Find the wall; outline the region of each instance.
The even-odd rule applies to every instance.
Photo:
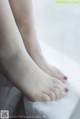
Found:
[[[77,62],[80,63],[80,5],[64,5],[56,4],[54,0],[33,0],[34,16],[36,29],[38,37],[38,39],[44,42],[50,46],[61,52],[66,54],[68,56],[73,59]]]

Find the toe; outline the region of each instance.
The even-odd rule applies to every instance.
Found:
[[[68,78],[65,76],[59,74],[55,74],[55,78],[56,78],[63,82],[64,84],[66,82]]]
[[[55,94],[56,98],[57,99],[61,97],[61,90],[60,92],[59,88],[54,88],[53,90]]]
[[[52,79],[53,84],[52,82],[53,86],[49,88],[51,89],[49,90],[53,91],[53,92],[55,95],[56,99],[60,98],[67,94],[68,90],[68,88],[65,88],[63,83],[59,80],[54,78],[55,79]]]
[[[58,68],[54,67],[52,67],[53,71],[54,71],[53,76],[58,79],[62,81],[63,83],[67,81],[68,79],[68,77],[63,74]]]
[[[60,89],[62,96],[64,96],[68,93],[69,89],[64,87],[60,87],[59,89]]]
[[[52,101],[56,99],[56,97],[53,91],[50,93],[50,96]]]
[[[64,88],[65,92],[68,93],[69,89],[68,88]]]
[[[53,91],[49,90],[45,91],[43,93],[49,96],[51,101],[55,100],[56,98],[56,97]]]
[[[47,94],[41,93],[39,93],[34,96],[36,97],[33,97],[33,100],[36,101],[42,101],[46,102],[51,100],[49,96]]]
[[[41,100],[47,102],[47,101],[51,101],[50,96],[48,96],[48,95],[43,93],[41,97]]]
[[[58,97],[56,98],[60,98],[66,95],[68,92],[69,91],[68,88],[65,88],[61,86],[60,86],[56,88],[58,90],[56,92],[59,94],[57,95]],[[59,91],[60,92],[58,92],[58,91]]]

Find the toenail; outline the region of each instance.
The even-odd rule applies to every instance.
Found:
[[[67,80],[68,79],[67,76],[64,76],[64,79]]]
[[[65,92],[68,92],[70,90],[67,88],[65,88]]]

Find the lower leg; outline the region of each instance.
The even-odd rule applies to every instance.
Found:
[[[36,34],[34,26],[33,14],[32,9],[32,1],[30,0],[10,0],[10,4],[15,18],[17,24],[23,39],[23,41],[28,52],[31,57],[42,70],[48,74],[54,77],[59,79],[64,82],[66,81],[67,77],[66,77],[56,68],[52,67],[47,63],[42,54],[40,46],[37,40]]]
[[[34,54],[41,55],[38,57],[43,57],[41,53],[41,50],[38,42],[36,36],[34,25],[33,19],[32,6],[32,0],[22,0],[24,1],[20,0],[16,0],[12,1],[14,0],[9,0],[10,2],[11,7],[14,15],[15,20],[18,26],[20,31],[23,38],[23,41],[27,50],[28,50],[28,52],[35,61],[35,58],[33,54],[34,51]]]

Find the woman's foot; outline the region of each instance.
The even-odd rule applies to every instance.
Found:
[[[36,37],[36,33],[35,31],[33,19],[32,6],[31,0],[24,0],[24,2],[21,0],[10,0],[11,9],[12,9],[14,16],[16,22],[18,27],[23,39],[24,43],[25,46],[28,52],[31,57],[35,62],[43,71],[49,75],[58,79],[62,81],[63,82],[65,82],[67,79],[67,77],[58,69],[49,65],[44,58],[42,54],[41,49]]]
[[[24,46],[22,39],[18,30],[15,22],[9,5],[8,0],[1,0],[0,3],[0,66],[2,70],[2,74],[6,76],[10,81],[14,83],[14,85],[18,88],[27,96],[33,101],[49,101],[53,100],[57,98],[59,98],[66,94],[68,91],[68,89],[64,87],[63,83],[57,79],[54,78],[46,74],[41,70],[40,69],[34,62],[28,54]]]
[[[1,62],[0,65],[2,67],[3,71],[3,75],[4,75],[15,85],[27,96],[33,101],[52,101],[56,99],[60,98],[67,94],[68,90],[67,88],[64,88],[64,86],[62,82],[57,79],[54,78],[46,74],[41,70],[37,66],[29,57],[29,56],[25,55],[27,54],[23,52],[21,53],[17,55],[17,54],[11,57],[6,58],[0,61]]]

